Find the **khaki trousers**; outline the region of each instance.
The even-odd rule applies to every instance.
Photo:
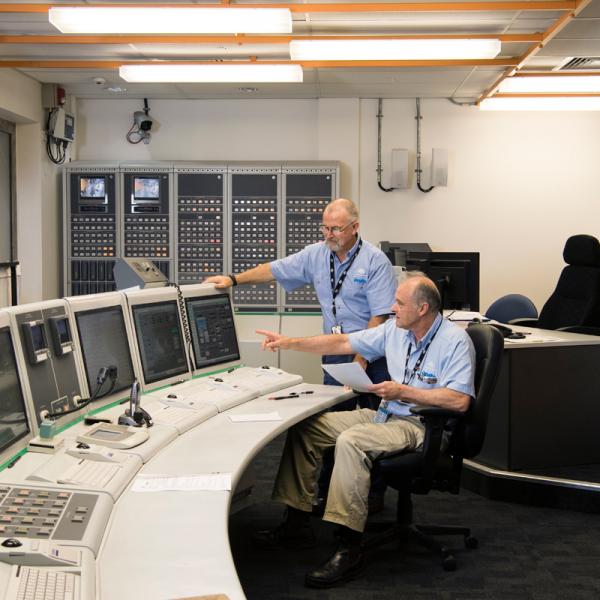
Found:
[[[368,512],[368,499],[372,462],[384,453],[417,448],[423,444],[424,428],[417,417],[406,417],[380,424],[372,423],[376,412],[370,408],[351,411],[325,413],[305,420],[289,430],[273,491],[273,499],[303,511],[311,511],[316,484],[317,472],[324,450],[335,445],[335,462],[324,516],[324,520],[334,522],[360,532],[364,530]]]

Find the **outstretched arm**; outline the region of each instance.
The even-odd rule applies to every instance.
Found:
[[[263,263],[251,269],[235,275],[238,285],[249,284],[266,283],[274,280],[275,279],[271,270],[270,263]],[[233,282],[229,276],[224,275],[223,275],[209,277],[204,280],[205,283],[214,283],[216,288],[219,289],[227,288],[232,286]]]
[[[256,333],[266,336],[262,342],[262,348],[265,350],[270,350],[274,352],[279,349],[286,349],[321,354],[352,354],[352,349],[347,334],[335,334],[293,338],[285,336],[265,330],[257,330]]]

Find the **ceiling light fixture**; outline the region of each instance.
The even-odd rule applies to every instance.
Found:
[[[129,82],[166,82],[179,83],[210,82],[223,83],[228,82],[247,83],[281,82],[300,83],[304,80],[301,66],[288,64],[235,64],[219,63],[202,65],[195,64],[185,65],[122,65],[118,71],[122,79]]]
[[[498,92],[504,93],[600,93],[600,76],[563,76],[559,75],[551,76],[531,76],[523,75],[505,79],[501,82]]]
[[[292,60],[302,61],[317,60],[333,61],[402,60],[435,60],[490,59],[497,56],[501,48],[501,42],[497,39],[468,39],[394,39],[362,40],[358,39],[346,40],[291,40],[290,45],[290,55]]]
[[[293,28],[290,9],[280,8],[230,8],[138,7],[107,6],[103,7],[55,7],[49,9],[49,22],[63,33],[104,33],[108,34],[129,33],[260,33],[291,33]]]
[[[512,98],[506,97],[494,97],[482,100],[478,107],[482,110],[493,111],[596,111],[600,110],[600,96],[556,97],[518,97]]]

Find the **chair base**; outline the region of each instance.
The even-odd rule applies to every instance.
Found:
[[[386,526],[385,530],[367,537],[362,544],[362,548],[367,551],[394,541],[401,542],[408,540],[412,540],[440,556],[443,569],[447,571],[454,571],[458,567],[452,551],[442,543],[432,536],[437,535],[463,535],[465,547],[472,549],[477,548],[479,542],[472,536],[469,528],[458,526],[403,524],[397,524],[390,527],[389,524],[376,524]],[[373,530],[370,524],[368,529]]]

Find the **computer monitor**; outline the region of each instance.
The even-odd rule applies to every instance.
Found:
[[[0,465],[25,446],[31,433],[27,415],[24,394],[20,382],[15,351],[10,329],[8,325],[8,318],[4,327],[0,325]]]
[[[91,395],[102,395],[112,387],[111,395],[130,388],[135,378],[123,313],[121,305],[108,307],[78,311],[75,315],[87,384]],[[109,380],[100,387],[97,381],[100,370],[114,365],[118,370],[114,387]]]
[[[188,364],[187,359],[176,300],[139,304],[132,306],[132,313],[143,376],[146,383],[151,383],[188,373]]]
[[[105,199],[106,193],[106,181],[104,176],[89,177],[85,176],[81,176],[79,179],[80,187],[80,199]]]
[[[240,356],[230,296],[226,294],[216,294],[211,295],[187,297],[185,302],[190,330],[196,370],[212,368],[234,361],[239,361]]]
[[[435,282],[440,292],[444,309],[479,311],[479,253],[467,252],[411,252],[408,258],[406,267],[408,271],[415,270],[422,271]]]
[[[406,267],[407,265],[407,261],[411,253],[416,252],[431,252],[431,247],[426,243],[402,243],[398,242],[380,241],[380,249],[386,254],[393,266]]]

